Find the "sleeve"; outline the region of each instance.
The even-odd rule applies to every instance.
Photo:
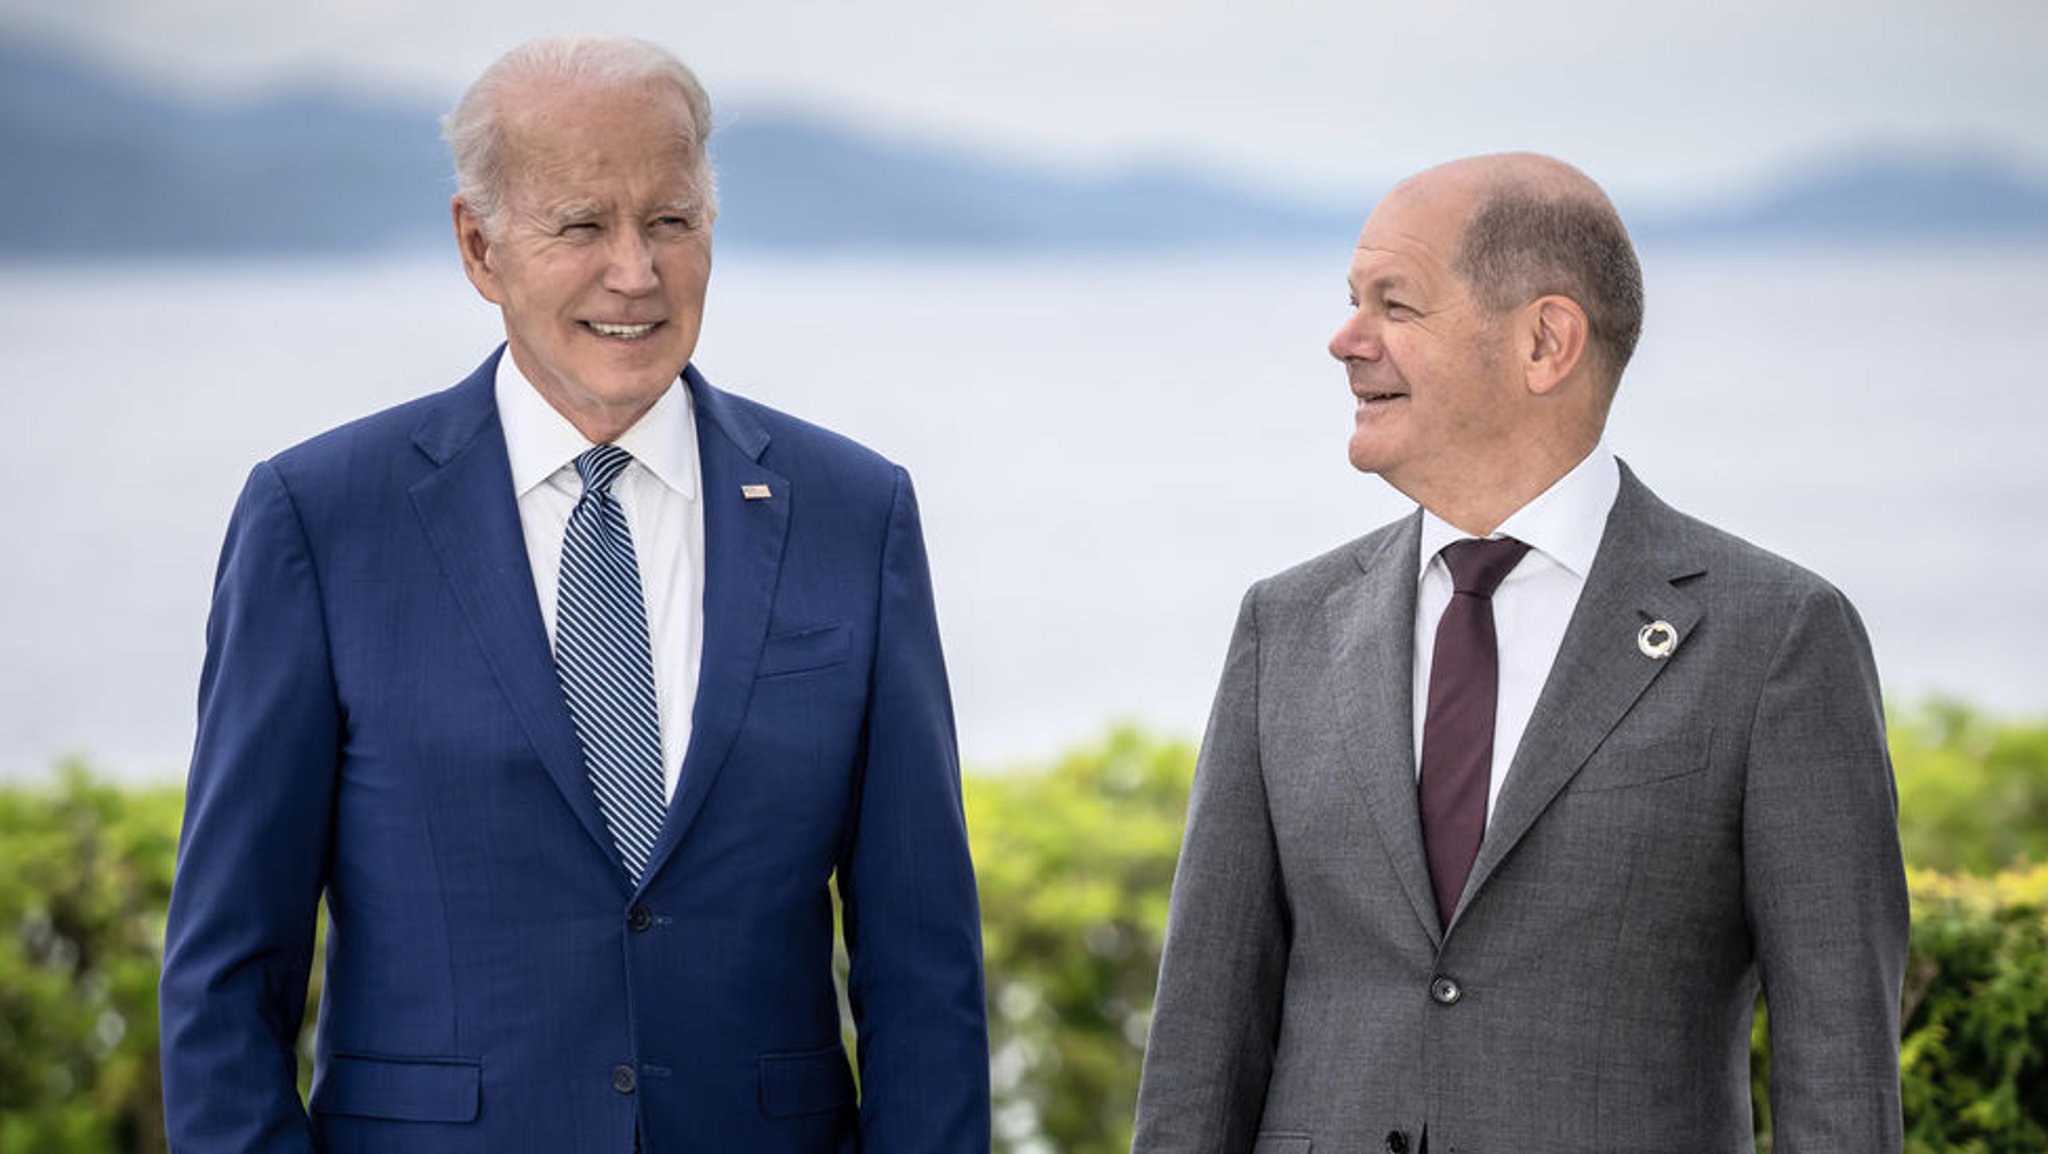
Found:
[[[162,1079],[169,1147],[178,1154],[220,1152],[307,1152],[314,1146],[297,1087],[297,1039],[304,1012],[342,731],[317,580],[301,524],[281,477],[266,463],[252,473],[233,514],[217,573],[198,701],[198,726],[170,907],[160,994]]]
[[[908,476],[898,469],[882,555],[877,631],[857,824],[839,868],[861,1081],[862,1149],[879,1154],[968,1154],[989,1149],[991,1139],[989,1061],[978,902],[964,818],[953,715],[916,502]]]
[[[1243,601],[1196,768],[1186,829],[1172,890],[1157,993],[1138,1097],[1134,1151],[1138,1154],[1248,1153],[1254,1144],[1273,1064],[1290,936],[1262,769],[1258,719],[1259,646],[1255,586]]]
[[[1900,1150],[1903,1141],[1898,1058],[1901,985],[1908,943],[1909,907],[1897,827],[1897,804],[1876,670],[1861,622],[1840,592],[1822,586],[1804,600],[1766,675],[1751,733],[1744,821],[1746,901],[1769,1019],[1772,1061],[1770,1097],[1776,1146],[1803,1154],[1870,1154]]]

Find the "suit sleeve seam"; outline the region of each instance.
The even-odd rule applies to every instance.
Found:
[[[320,566],[311,542],[298,501],[282,471],[277,468],[274,461],[265,461],[258,467],[267,471],[291,517],[291,523],[297,538],[298,550],[304,557],[314,596],[319,606],[323,638],[322,650],[327,654],[331,672],[332,652],[324,640],[333,635],[333,624],[329,617],[331,607],[325,593]]]

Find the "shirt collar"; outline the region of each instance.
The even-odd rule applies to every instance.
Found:
[[[553,408],[522,373],[508,350],[501,355],[494,383],[495,398],[505,438],[515,495],[521,498],[551,478],[594,444]],[[692,398],[687,385],[679,378],[647,412],[614,442],[669,488],[686,499],[695,500],[697,487],[697,444]]]
[[[1582,580],[1588,575],[1620,487],[1618,462],[1603,440],[1575,467],[1502,523],[1494,535],[1520,539]],[[1418,581],[1443,546],[1469,536],[1425,508],[1422,512]]]

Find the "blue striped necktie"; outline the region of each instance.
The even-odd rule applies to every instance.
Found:
[[[598,805],[630,878],[638,884],[664,819],[665,801],[660,735],[648,627],[638,566],[628,524],[610,486],[634,458],[614,445],[602,444],[589,449],[574,460],[584,488],[567,524],[559,575],[555,649],[557,668]]]

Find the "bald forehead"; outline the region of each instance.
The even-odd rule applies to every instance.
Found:
[[[1468,223],[1481,206],[1505,193],[1519,193],[1545,200],[1580,200],[1613,209],[1602,189],[1579,169],[1549,156],[1523,152],[1470,157],[1445,163],[1407,178],[1386,193],[1372,211],[1359,238],[1355,260],[1368,260],[1376,253],[1404,254],[1424,266],[1427,274],[1455,276],[1451,271]]]
[[[1432,170],[1401,183],[1387,193],[1374,208],[1359,235],[1355,259],[1368,260],[1375,254],[1398,255],[1429,266],[1447,267],[1468,218],[1478,202],[1477,186],[1455,174]]]
[[[1505,153],[1459,159],[1427,170],[1405,180],[1390,194],[1449,196],[1476,199],[1503,187],[1519,187],[1546,197],[1583,197],[1604,203],[1607,198],[1598,185],[1577,168],[1555,158],[1535,153]]]
[[[1377,218],[1383,210],[1406,219],[1426,219],[1437,233],[1447,229],[1453,246],[1457,234],[1478,206],[1503,193],[1518,192],[1544,200],[1571,200],[1592,203],[1613,212],[1613,206],[1600,186],[1578,169],[1552,157],[1533,153],[1505,153],[1455,160],[1424,171],[1401,182],[1388,192],[1373,213]]]

